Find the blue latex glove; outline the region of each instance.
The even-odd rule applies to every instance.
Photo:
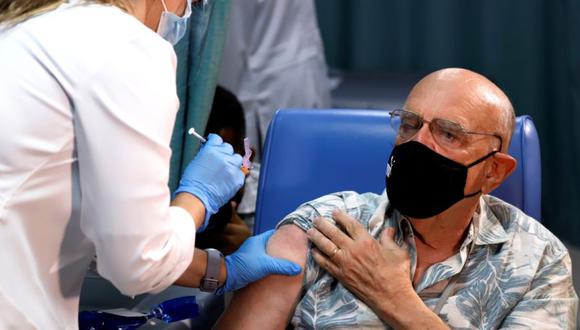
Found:
[[[202,231],[207,227],[210,217],[218,211],[220,207],[230,200],[241,188],[244,182],[245,176],[241,170],[242,162],[242,157],[234,152],[232,147],[229,143],[224,143],[220,136],[215,134],[209,134],[206,144],[204,143],[195,158],[188,164],[182,177],[178,188],[175,192],[175,195],[182,192],[187,192],[195,196],[201,200],[205,207],[205,217],[203,225],[198,229],[198,233]]]
[[[219,289],[217,293],[222,293],[225,291],[232,291],[237,290],[270,274],[287,275],[291,276],[299,274],[302,271],[300,266],[290,261],[269,256],[266,252],[267,242],[274,232],[274,230],[270,230],[246,240],[238,250],[234,253],[225,257],[225,261],[227,272],[227,278],[224,286]]]

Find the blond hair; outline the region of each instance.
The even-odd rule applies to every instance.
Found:
[[[66,1],[64,0],[0,0],[0,24],[15,25],[30,18],[50,11],[56,8]],[[114,5],[126,11],[129,11],[129,5],[127,0],[91,0],[86,2],[102,3],[100,4]]]

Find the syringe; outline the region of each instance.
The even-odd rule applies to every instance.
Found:
[[[243,157],[243,165],[241,169],[244,174],[244,175],[248,175],[249,172],[251,168],[251,164],[249,160],[250,157],[252,153],[250,146],[249,139],[245,137],[244,141],[245,153]],[[207,139],[200,135],[195,131],[195,127],[194,129],[193,127],[188,130],[188,134],[193,136],[199,140],[202,144],[207,142]]]
[[[193,127],[189,129],[188,132],[189,135],[193,135],[195,137],[199,140],[202,142],[200,143],[206,143],[207,141],[204,137],[198,134]]]

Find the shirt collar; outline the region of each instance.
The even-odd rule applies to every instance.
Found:
[[[487,202],[488,196],[481,196],[479,206],[480,212],[479,216],[474,217],[474,221],[478,222],[479,231],[475,243],[478,245],[488,245],[504,243],[509,240],[509,236],[506,232],[503,226]]]
[[[473,240],[473,236],[476,235],[475,244],[478,245],[490,245],[503,243],[509,240],[509,237],[501,223],[487,203],[488,196],[481,196],[479,204],[479,213],[475,213],[469,228],[468,235],[462,244],[462,248]],[[404,235],[408,234],[410,225],[405,217],[400,214],[397,210],[393,210],[391,217],[391,226],[398,226],[397,235]],[[385,205],[380,209],[383,213],[388,207],[388,201],[385,201]]]

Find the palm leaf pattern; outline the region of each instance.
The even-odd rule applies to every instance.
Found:
[[[447,287],[451,292],[438,314],[452,329],[491,329],[506,328],[571,329],[575,328],[578,299],[574,291],[571,278],[571,265],[568,252],[560,241],[539,223],[516,208],[494,197],[485,195],[480,199],[480,213],[475,216],[467,236],[458,254],[442,262],[431,266],[425,273],[416,290],[427,306],[433,310],[439,301],[438,294],[422,294],[438,284],[448,281]],[[302,297],[291,321],[296,328],[304,329],[389,328],[362,302],[316,264],[308,252]],[[412,262],[412,273],[416,265],[416,251],[411,227],[407,220],[395,211],[389,218],[385,216],[388,205],[387,195],[364,194],[348,191],[328,195],[302,205],[283,219],[279,225],[292,223],[305,230],[311,228],[313,219],[320,216],[331,219],[332,210],[341,209],[359,220],[376,239],[385,227],[397,227],[396,236],[407,241]]]

